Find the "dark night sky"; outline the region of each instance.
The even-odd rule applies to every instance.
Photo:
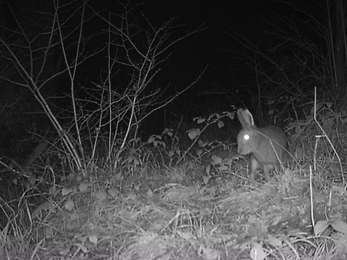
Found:
[[[188,95],[182,98],[190,99],[198,91],[210,88],[214,89],[219,88],[233,88],[232,84],[243,77],[239,75],[241,66],[240,61],[235,52],[242,51],[240,45],[231,37],[227,35],[227,32],[235,32],[245,37],[254,42],[258,41],[264,31],[263,10],[267,6],[261,1],[244,0],[240,1],[229,1],[222,0],[218,1],[147,1],[143,7],[143,13],[158,25],[168,17],[177,17],[180,24],[185,25],[184,30],[193,30],[199,26],[203,25],[206,29],[203,31],[191,36],[173,47],[171,56],[159,77],[159,81],[164,83],[169,81],[175,87],[184,86],[190,83],[208,64],[208,68],[202,81],[192,89],[191,96]]]
[[[324,23],[326,16],[322,15],[329,0],[185,0],[161,0],[144,0],[134,11],[134,24],[140,24],[148,32],[149,25],[145,23],[144,15],[156,29],[164,22],[173,17],[178,18],[174,25],[181,25],[173,30],[173,39],[202,26],[204,30],[192,35],[171,47],[166,54],[172,54],[161,65],[161,70],[149,85],[149,92],[159,88],[163,89],[168,86],[166,97],[183,89],[193,82],[203,70],[207,68],[202,80],[176,99],[173,103],[158,112],[163,113],[170,112],[169,117],[173,114],[186,116],[187,121],[196,116],[205,116],[215,112],[232,111],[232,105],[257,109],[257,103],[251,98],[257,95],[256,91],[258,84],[255,71],[248,65],[261,55],[249,50],[239,40],[243,38],[280,64],[285,60],[290,60],[296,49],[282,43],[291,38],[288,26],[297,29],[297,35],[308,38],[318,45],[320,40],[312,26],[313,21]],[[10,29],[7,33],[9,35],[18,29],[6,3],[12,6],[14,15],[25,27],[34,24],[38,25],[30,32],[32,37],[36,33],[40,35],[42,27],[51,25],[44,24],[43,20],[52,17],[49,13],[54,11],[48,0],[0,0],[0,24]],[[120,15],[119,0],[88,0],[88,12],[93,19],[84,24],[83,37],[93,36],[91,41],[86,43],[84,47],[92,52],[99,48],[105,48],[108,42],[107,23],[94,13],[99,12],[105,17],[118,22],[116,14]],[[107,51],[92,57],[79,67],[75,84],[80,86],[81,96],[86,95],[85,86],[91,89],[95,87],[95,83],[105,79],[107,64]],[[72,19],[65,24],[65,31],[75,31],[66,41],[66,45],[77,42],[78,34],[74,29],[79,28],[82,1],[59,0],[59,4],[69,3],[60,9],[62,21],[73,13]],[[66,72],[50,85],[45,85],[45,89],[54,89],[44,96],[68,94],[71,81]],[[129,84],[133,68],[126,70],[120,67],[116,68],[122,71],[113,78],[112,86],[115,90],[119,86],[126,88]],[[57,66],[56,60],[63,57],[60,45],[56,44],[52,51],[54,58],[48,59],[50,63],[43,78],[58,67],[62,70],[64,64]],[[259,61],[270,77],[277,74],[272,63],[267,61]],[[55,107],[66,107],[71,100],[63,97]],[[288,34],[282,39],[273,34],[274,28]],[[277,85],[266,85],[267,95],[270,96]],[[158,118],[150,119],[149,124],[162,121],[163,114]],[[67,53],[73,57],[75,49],[71,48]],[[116,47],[113,51],[117,53],[120,48]],[[113,39],[122,38],[115,34]],[[10,42],[16,42],[15,35]],[[38,39],[36,47],[42,43]],[[283,92],[275,95],[283,97]],[[124,53],[117,57],[125,58]],[[21,41],[25,41],[24,37],[20,37]],[[16,50],[19,54],[24,50]],[[23,61],[28,63],[29,57]],[[6,30],[1,31],[6,36]],[[114,16],[109,16],[110,11]],[[280,80],[276,84],[281,85]],[[161,132],[157,128],[156,133]]]
[[[186,25],[186,30],[192,30],[200,25],[205,25],[206,30],[190,37],[179,45],[180,50],[173,59],[182,59],[182,64],[186,65],[197,62],[213,64],[212,67],[227,66],[236,61],[229,56],[231,51],[245,51],[232,37],[236,33],[241,35],[256,44],[266,34],[268,23],[272,21],[275,25],[277,17],[287,17],[293,19],[298,19],[298,14],[293,7],[308,11],[312,16],[315,11],[311,6],[317,6],[317,1],[289,1],[293,6],[286,4],[285,1],[262,0],[258,1],[248,0],[214,0],[200,1],[194,0],[192,1],[146,1],[143,7],[143,13],[158,24],[169,17],[179,17],[179,23]]]
[[[133,1],[133,3],[140,2],[136,10],[137,15],[144,14],[154,26],[158,26],[171,17],[177,17],[177,24],[183,25],[177,31],[181,36],[184,32],[191,31],[200,26],[205,26],[205,30],[189,37],[183,41],[173,46],[169,51],[173,54],[164,65],[162,72],[158,79],[159,84],[170,82],[175,85],[187,84],[192,81],[205,66],[209,65],[205,80],[205,84],[219,85],[224,84],[231,84],[238,79],[229,80],[225,79],[226,75],[235,73],[237,77],[241,76],[238,67],[242,66],[238,52],[245,53],[245,49],[233,38],[238,34],[256,44],[266,36],[267,27],[269,22],[276,24],[278,17],[289,17],[295,21],[299,9],[313,13],[318,1],[310,0],[302,1],[298,0],[288,1],[290,5],[285,1],[267,0],[193,0],[186,1],[180,0],[172,1],[147,0],[143,1]],[[35,9],[34,0],[16,0],[17,12],[31,8]],[[91,4],[99,7],[105,4],[111,7],[114,1],[99,1],[90,0]],[[108,10],[112,12],[117,12],[117,10]]]
[[[202,80],[188,92],[177,100],[175,104],[189,104],[197,100],[196,95],[200,93],[217,90],[221,93],[229,92],[226,107],[219,108],[224,110],[230,107],[229,103],[233,102],[237,105],[248,105],[247,100],[237,97],[233,97],[237,89],[243,88],[254,89],[256,85],[255,76],[245,65],[244,53],[251,57],[253,54],[234,39],[244,37],[263,50],[271,48],[264,39],[268,38],[269,24],[280,27],[279,19],[288,18],[294,23],[298,22],[297,27],[301,30],[309,15],[316,15],[320,1],[309,0],[303,1],[298,0],[292,1],[258,0],[196,0],[184,1],[180,0],[172,1],[146,0],[136,8],[136,13],[139,18],[143,14],[156,27],[171,17],[177,17],[176,25],[181,25],[175,32],[174,37],[193,30],[200,26],[206,27],[204,31],[197,33],[174,45],[168,52],[172,54],[162,65],[162,69],[153,82],[154,86],[163,88],[170,84],[169,92],[170,94],[189,85],[208,64],[206,72]],[[94,81],[100,76],[98,69],[101,65],[96,62],[105,62],[91,59],[90,63],[85,65],[81,71],[82,84]],[[21,10],[25,13],[25,8],[36,8],[28,3],[36,1],[17,0],[17,13]],[[116,2],[112,1],[99,1],[90,0],[91,5],[102,9],[103,4],[111,6]],[[218,98],[208,100],[215,103],[223,104]],[[108,11],[115,12],[119,11],[112,8]],[[101,44],[106,43],[102,39]]]
[[[258,14],[261,9],[260,5],[255,4],[259,1],[225,1],[148,1],[148,7],[144,6],[144,12],[150,17],[158,23],[165,20],[169,16],[179,17],[179,22],[186,25],[187,30],[192,30],[201,25],[207,28],[204,31],[190,37],[175,47],[175,55],[170,59],[175,61],[177,77],[182,77],[182,81],[185,79],[193,78],[192,72],[197,72],[203,68],[206,64],[209,64],[209,70],[216,71],[224,70],[236,60],[231,61],[230,50],[237,48],[236,43],[231,37],[226,35],[226,31],[234,30],[255,42],[262,33],[263,29],[261,18]]]
[[[202,24],[206,27],[204,31],[194,35],[174,46],[171,50],[173,54],[165,65],[162,72],[158,79],[160,83],[170,82],[176,87],[185,85],[192,81],[203,68],[208,64],[208,68],[203,79],[191,92],[191,96],[197,95],[195,91],[225,90],[231,92],[242,87],[255,88],[256,84],[254,75],[245,66],[243,53],[252,56],[253,54],[233,38],[241,36],[261,48],[272,48],[264,41],[268,36],[269,24],[281,27],[279,20],[283,19],[289,19],[297,23],[298,30],[304,30],[304,24],[307,20],[309,15],[316,16],[319,1],[288,1],[290,5],[283,1],[262,0],[258,1],[246,0],[214,0],[198,1],[193,1],[146,1],[143,7],[143,13],[157,24],[172,16],[179,17],[179,23],[186,25],[185,30],[192,30]],[[234,99],[237,106],[241,102],[247,105],[247,101]]]

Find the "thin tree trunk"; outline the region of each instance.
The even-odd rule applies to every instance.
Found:
[[[345,51],[346,44],[345,40],[344,11],[344,0],[335,0],[335,4],[336,24],[335,47],[335,62],[336,74],[337,94],[341,97],[345,97],[341,100],[339,100],[340,107],[345,105],[346,101],[347,94],[346,77],[345,78],[346,72],[346,49]]]

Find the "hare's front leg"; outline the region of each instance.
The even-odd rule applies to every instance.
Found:
[[[254,179],[254,172],[261,167],[261,166],[258,161],[254,158],[252,154],[251,154],[248,167],[248,176],[250,176],[253,181]]]

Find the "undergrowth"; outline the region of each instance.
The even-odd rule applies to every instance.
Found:
[[[2,217],[1,224],[1,234],[2,256],[11,259],[29,259],[55,257],[59,259],[241,259],[249,258],[256,259],[343,259],[347,252],[346,197],[345,187],[339,165],[334,155],[319,148],[323,140],[317,139],[318,145],[312,148],[310,138],[300,139],[303,135],[313,137],[319,133],[312,120],[294,122],[288,126],[292,150],[298,150],[299,154],[291,153],[295,159],[291,165],[286,165],[284,173],[273,173],[268,176],[260,175],[256,177],[259,185],[249,182],[244,158],[236,155],[233,140],[203,140],[203,134],[213,123],[222,128],[224,124],[222,118],[233,119],[234,112],[195,119],[196,126],[186,133],[191,140],[190,144],[180,145],[181,136],[174,135],[174,130],[166,129],[162,135],[151,136],[147,142],[130,142],[122,156],[117,158],[119,167],[115,169],[101,168],[95,163],[86,174],[64,171],[64,158],[59,158],[57,148],[49,148],[24,172],[13,169],[12,188],[2,197],[1,204]],[[344,138],[343,126],[338,126],[338,120],[344,120],[344,116],[334,118],[333,127],[340,140]],[[333,110],[318,110],[317,118],[331,116]],[[343,169],[346,162],[341,162]],[[180,147],[189,147],[184,150]],[[301,150],[295,147],[306,148]],[[300,140],[300,146],[296,144]]]

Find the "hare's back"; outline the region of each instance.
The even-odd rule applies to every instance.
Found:
[[[268,126],[264,128],[259,129],[261,130],[259,131],[264,135],[270,139],[274,141],[274,143],[277,143],[284,148],[288,148],[287,140],[287,136],[286,134],[280,127],[276,126]]]

